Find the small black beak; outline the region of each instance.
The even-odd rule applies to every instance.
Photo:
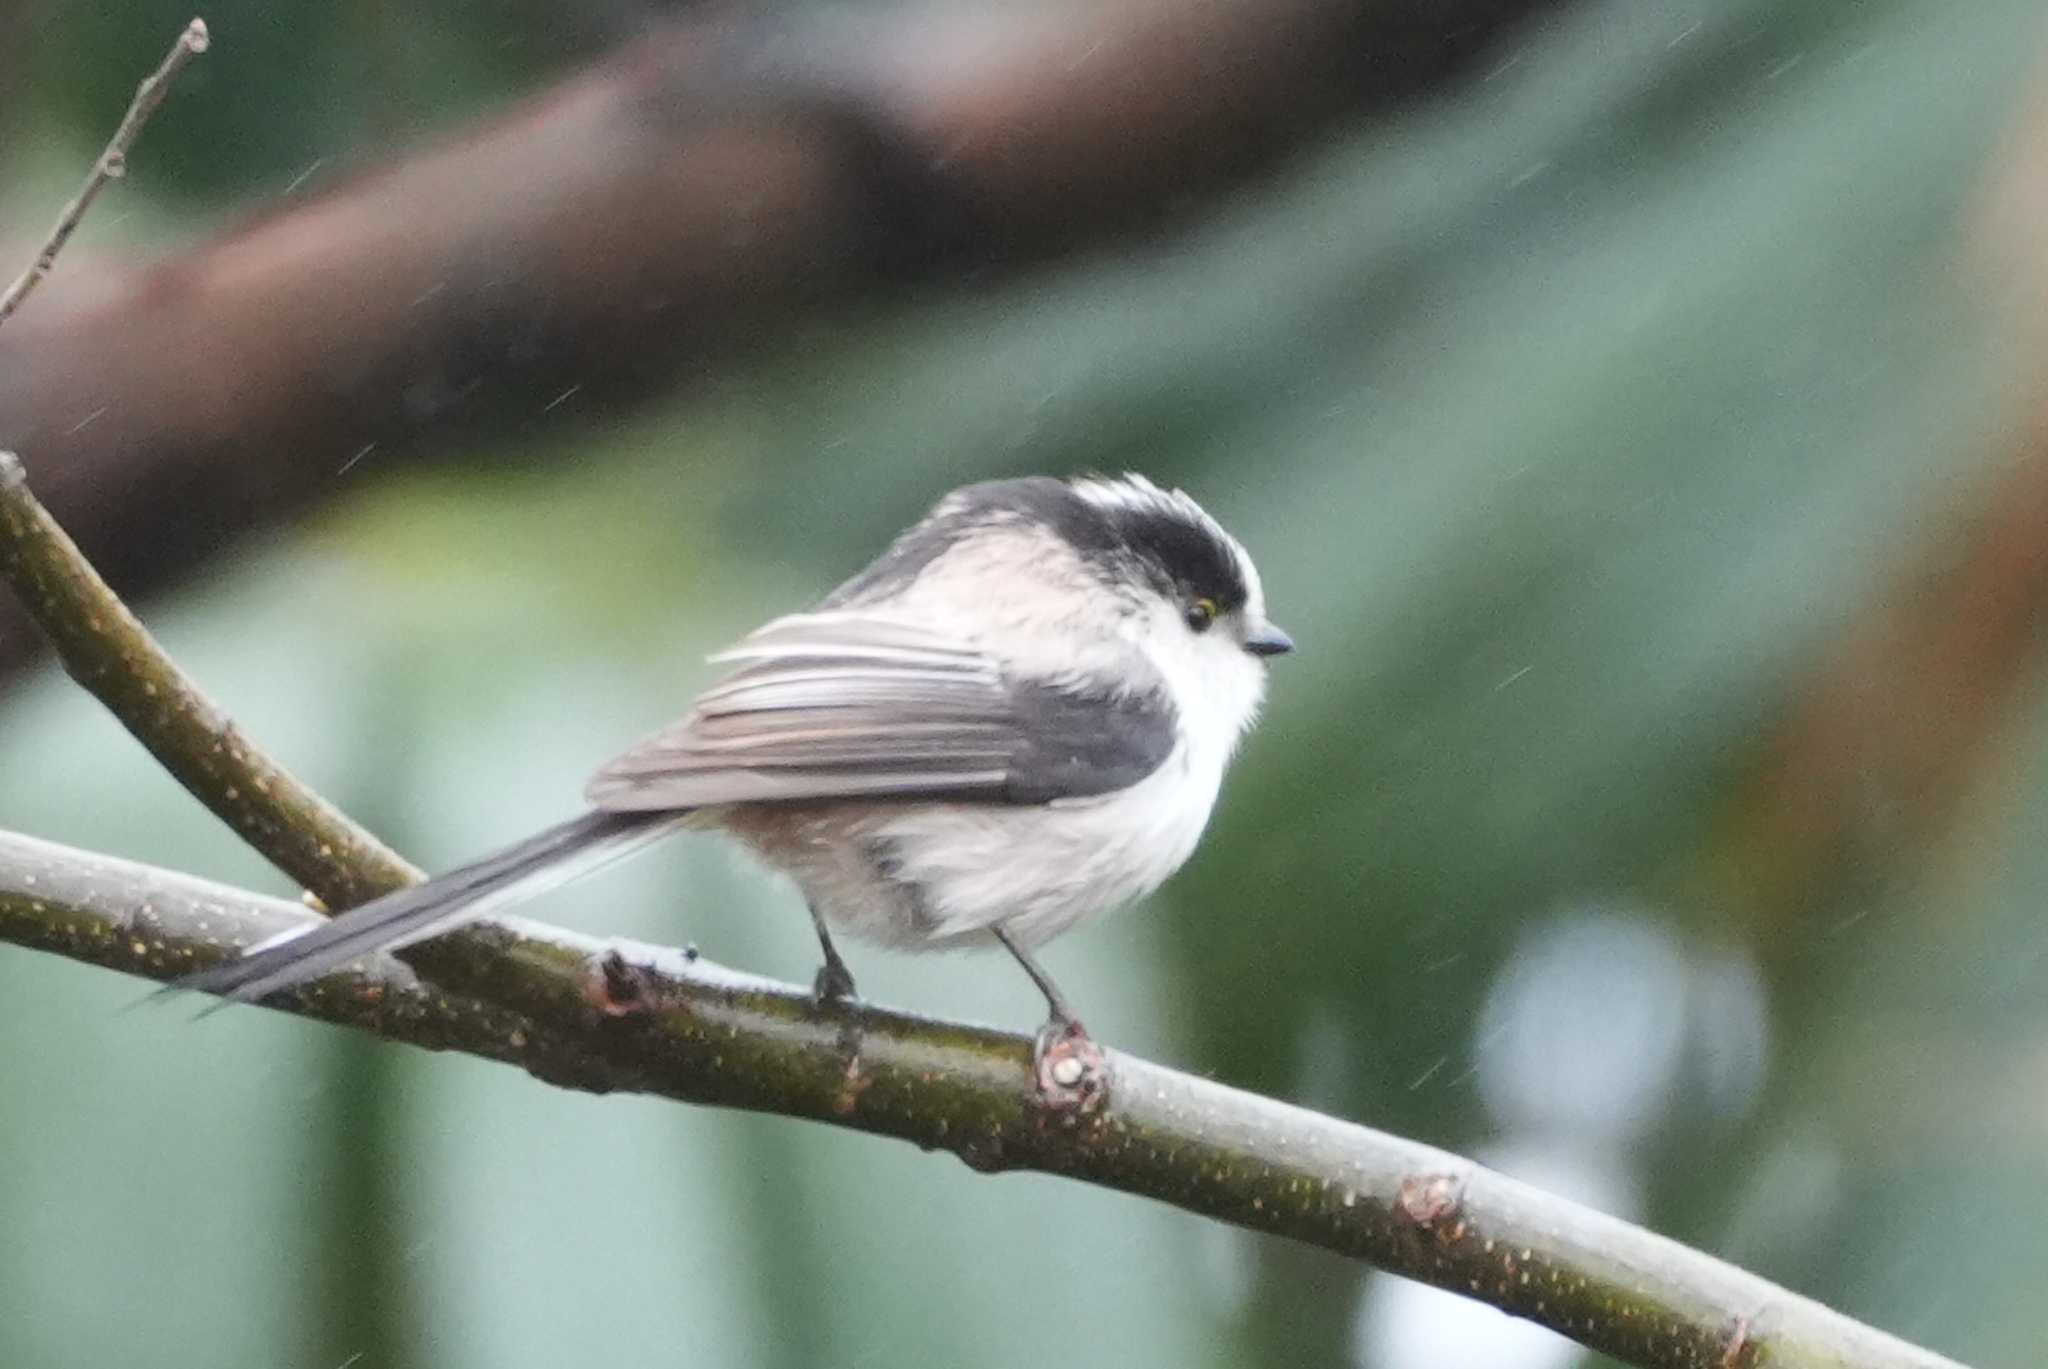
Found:
[[[1271,623],[1263,623],[1248,631],[1243,642],[1244,649],[1255,656],[1267,657],[1290,653],[1294,648],[1293,640],[1284,630]]]

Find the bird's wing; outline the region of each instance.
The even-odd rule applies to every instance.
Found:
[[[829,610],[775,620],[715,659],[739,665],[732,675],[700,696],[683,720],[646,738],[599,771],[585,791],[594,806],[613,811],[673,810],[742,802],[773,802],[848,797],[943,797],[1026,804],[1103,793],[1129,786],[1158,767],[1174,749],[1176,715],[1162,683],[1135,652],[1117,690],[1011,678],[974,647],[892,618],[855,610]]]

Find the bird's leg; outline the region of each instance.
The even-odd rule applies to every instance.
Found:
[[[1046,999],[1050,1014],[1049,1025],[1080,1028],[1078,1018],[1049,974],[1004,927],[998,925],[990,928],[994,935],[1007,951],[1013,956]]]
[[[990,928],[996,938],[1026,972],[1048,1002],[1049,1018],[1035,1038],[1033,1056],[1034,1076],[1041,1101],[1057,1109],[1090,1112],[1100,1105],[1107,1088],[1107,1062],[1100,1047],[1094,1042],[1052,978],[1005,928],[999,925]]]
[[[813,985],[814,998],[820,1005],[853,1003],[856,998],[856,987],[852,973],[835,947],[823,918],[813,903],[808,907],[824,956],[824,963],[815,975]]]

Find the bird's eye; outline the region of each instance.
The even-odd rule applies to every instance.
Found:
[[[1198,633],[1206,631],[1214,622],[1219,610],[1217,603],[1212,599],[1205,597],[1194,600],[1186,610],[1185,619],[1190,629]]]

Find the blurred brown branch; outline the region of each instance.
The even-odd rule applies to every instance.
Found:
[[[2039,224],[2048,199],[2048,74],[2041,76],[1986,172],[1962,253],[1981,292],[1992,293],[2018,381],[2009,416],[1989,434],[1999,458],[1929,519],[1919,545],[1906,547],[1902,571],[1878,586],[1839,636],[1796,683],[1743,781],[1730,797],[1720,846],[1712,855],[1713,905],[1749,908],[1765,948],[1828,933],[1847,903],[1946,836],[1962,802],[2000,758],[2009,730],[2036,690],[2048,611],[2048,375],[2035,360],[2047,346],[2048,256],[2041,251]]]
[[[277,1006],[398,1040],[514,1064],[551,1083],[593,1091],[632,1091],[813,1120],[951,1152],[978,1170],[1033,1169],[1158,1199],[1197,1214],[1320,1246],[1523,1316],[1635,1365],[1695,1369],[1769,1365],[1797,1369],[1956,1369],[1952,1362],[1902,1343],[1706,1255],[1498,1175],[1463,1158],[1111,1052],[1108,1102],[1086,1119],[1048,1115],[1036,1104],[1027,1038],[863,1007],[856,1022],[816,1007],[805,990],[740,975],[677,953],[606,944],[525,923],[474,930],[495,949],[488,958],[415,947],[436,984],[424,984],[390,959],[296,992]],[[309,919],[297,906],[168,872],[0,832],[0,940],[161,980]]]
[[[1771,925],[1803,922],[1859,888],[1850,871],[1887,872],[1903,853],[1921,851],[1941,837],[1971,785],[1978,782],[2037,678],[2048,595],[2048,407],[2023,428],[2005,466],[1971,498],[1968,513],[1937,543],[1917,549],[1908,572],[1875,592],[1847,633],[1798,685],[1777,725],[1767,735],[1757,769],[1732,797],[1736,857],[1727,874]]]
[[[130,595],[171,581],[239,532],[298,513],[341,487],[335,473],[368,449],[381,461],[421,443],[534,420],[540,397],[579,387],[579,406],[655,394],[788,336],[794,327],[891,287],[1008,272],[1184,220],[1348,117],[1430,90],[1522,18],[1559,0],[1466,0],[1430,5],[1334,0],[1126,0],[1110,5],[897,9],[856,23],[837,10],[713,18],[659,32],[498,119],[147,267],[56,283],[38,312],[0,335],[0,445],[24,454],[43,498],[117,588]],[[0,669],[35,650],[25,623],[0,615]]]
[[[30,266],[0,295],[0,324],[12,316],[52,269],[56,259],[106,183],[125,174],[126,157],[134,142],[167,94],[171,83],[190,60],[207,49],[209,38],[204,20],[195,17],[183,30],[156,71],[141,82],[127,112],[94,165],[77,195],[67,204]]]

